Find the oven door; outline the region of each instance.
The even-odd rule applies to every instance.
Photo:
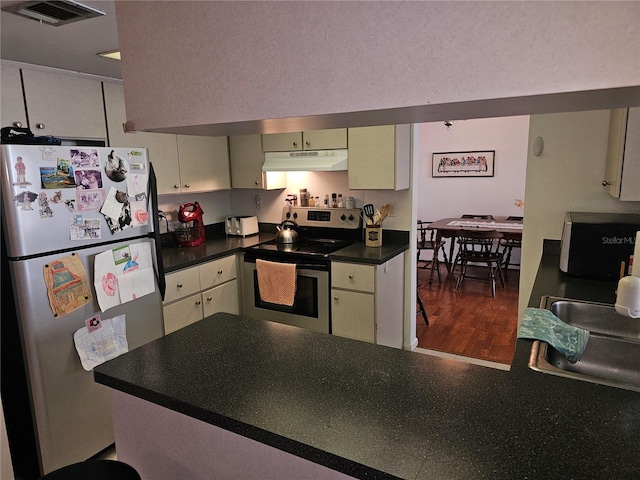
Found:
[[[329,296],[329,265],[307,265],[303,263],[298,264],[296,292],[293,306],[289,306],[265,302],[260,297],[255,259],[245,257],[243,264],[242,281],[243,314],[257,319],[268,320],[299,327],[323,333],[330,333]]]

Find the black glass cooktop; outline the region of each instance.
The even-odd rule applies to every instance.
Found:
[[[298,254],[303,254],[325,256],[350,245],[354,242],[346,240],[320,239],[303,239],[301,241],[287,244],[283,243],[278,243],[274,240],[251,247],[251,250],[255,250],[261,252],[294,252]]]

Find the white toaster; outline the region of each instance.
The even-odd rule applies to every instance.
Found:
[[[230,216],[226,218],[225,229],[227,235],[246,236],[253,235],[258,233],[258,221],[256,216]]]

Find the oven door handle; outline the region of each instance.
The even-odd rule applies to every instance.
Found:
[[[324,268],[324,266],[316,264],[305,264],[301,263],[299,264],[295,264],[297,270],[305,269],[310,270],[328,271],[328,268]]]

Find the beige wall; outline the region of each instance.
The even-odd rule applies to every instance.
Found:
[[[523,116],[488,118],[455,122],[448,130],[442,122],[423,123],[419,125],[421,151],[418,161],[418,180],[417,184],[418,196],[418,218],[431,221],[447,217],[458,217],[462,214],[490,213],[497,216],[522,215],[522,210],[514,204],[516,199],[524,199],[527,152],[527,142],[529,131],[529,116]],[[432,156],[434,152],[478,151],[479,150],[495,150],[494,176],[490,177],[481,177],[433,178],[432,173]]]
[[[567,93],[635,86],[635,102],[639,103],[640,59],[638,55],[640,2],[436,2],[330,2],[236,2],[193,1],[187,2],[115,2],[128,118],[140,129],[216,124],[200,134],[254,133],[260,131],[290,131],[365,124],[415,123],[447,119],[470,118],[614,107],[615,100],[601,91],[577,98]],[[532,102],[531,96],[561,94]]]
[[[519,304],[521,313],[528,303],[542,251],[543,238],[560,240],[565,211],[576,211],[640,213],[640,202],[622,202],[608,195],[601,185],[603,178],[608,139],[609,110],[587,112],[539,115],[531,115],[525,191],[525,221],[523,234],[522,263]],[[539,136],[544,140],[544,152],[538,157],[533,155],[531,146],[534,139]]]

